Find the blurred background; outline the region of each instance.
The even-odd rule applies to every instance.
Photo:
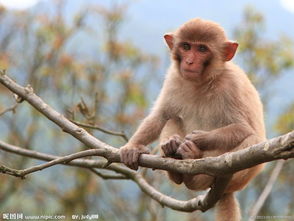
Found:
[[[265,117],[268,139],[294,129],[294,94],[293,90],[294,76],[294,0],[264,0],[188,1],[164,0],[153,1],[145,0],[74,0],[0,0],[0,69],[6,69],[8,74],[22,85],[30,84],[36,93],[57,110],[73,120],[111,130],[122,131],[128,136],[132,135],[140,121],[148,112],[158,93],[164,78],[165,71],[169,64],[169,55],[162,36],[192,18],[199,17],[215,21],[224,27],[230,39],[238,41],[240,46],[234,61],[244,69],[260,92],[265,108]],[[0,174],[0,213],[9,212],[19,212],[29,215],[48,215],[99,214],[101,220],[213,220],[213,210],[206,212],[183,213],[164,208],[140,191],[136,184],[129,181],[117,180],[104,180],[85,170],[71,167],[57,166],[30,175],[24,180]],[[0,140],[25,148],[51,154],[62,155],[86,149],[85,147],[41,115],[25,102],[19,105],[12,111],[1,114],[3,110],[15,105],[12,94],[0,85]],[[294,166],[289,159],[284,164],[272,191],[258,215],[292,216],[294,220]],[[244,190],[238,194],[244,217],[248,219],[248,214],[267,183],[276,162],[268,163],[263,172]],[[183,186],[177,186],[168,181],[164,172],[158,171],[142,170],[148,182],[163,192],[178,199],[186,200],[196,196],[195,192],[189,191]],[[35,165],[42,162],[0,151],[0,164],[19,169]],[[93,129],[87,130],[103,141],[118,148],[126,142],[122,138],[109,135]]]

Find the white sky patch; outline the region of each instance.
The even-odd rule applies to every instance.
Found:
[[[291,12],[292,13],[294,13],[294,0],[280,0],[280,2],[284,9],[285,9]]]
[[[33,6],[41,0],[0,0],[0,4],[1,4],[5,7],[9,9],[23,10],[29,8]]]

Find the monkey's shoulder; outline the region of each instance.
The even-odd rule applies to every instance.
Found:
[[[217,87],[219,91],[216,93],[220,94],[225,95],[232,97],[243,97],[247,95],[253,96],[258,99],[259,99],[259,97],[256,89],[250,80],[245,72],[238,66],[230,62],[229,63],[226,67],[223,72],[219,77],[219,81]]]

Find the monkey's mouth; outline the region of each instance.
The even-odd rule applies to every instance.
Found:
[[[201,72],[197,70],[196,72],[196,70],[184,69],[184,72],[190,74],[192,74],[199,75]]]

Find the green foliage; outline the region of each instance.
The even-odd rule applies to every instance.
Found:
[[[244,14],[243,21],[235,31],[234,35],[240,45],[238,55],[240,62],[255,85],[261,90],[265,89],[270,81],[278,77],[286,70],[288,70],[294,67],[294,54],[293,41],[286,36],[282,36],[275,40],[269,40],[263,35],[266,29],[263,15],[251,7],[247,7]]]

